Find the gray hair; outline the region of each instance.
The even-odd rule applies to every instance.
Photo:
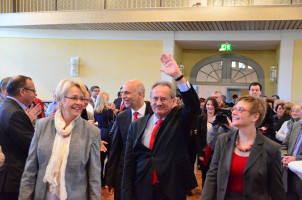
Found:
[[[219,95],[220,93],[220,98],[222,96],[222,92],[218,91],[216,91],[211,94],[213,95],[218,93]]]
[[[78,87],[82,92],[85,97],[87,91],[85,85],[79,80],[75,80],[65,79],[60,82],[55,91],[56,99],[57,102],[62,101],[66,98],[65,97],[70,89],[74,86]]]
[[[171,82],[165,81],[158,81],[152,85],[150,95],[151,97],[154,88],[157,86],[165,86],[169,87],[170,91],[170,95],[172,99],[173,98],[176,96],[176,92],[174,87]]]
[[[11,77],[5,77],[7,78],[3,78],[0,83],[0,90],[6,90],[7,86],[8,83]]]

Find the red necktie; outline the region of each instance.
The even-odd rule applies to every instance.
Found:
[[[152,132],[151,139],[150,138],[150,143],[149,147],[151,151],[152,150],[154,143],[155,139],[155,135],[161,124],[162,124],[163,120],[159,120],[155,123],[157,124],[154,128]],[[155,174],[155,169],[153,170],[152,185],[156,183],[157,179],[156,172]]]
[[[120,111],[122,111],[124,107],[124,101],[122,99],[122,105],[121,103]]]
[[[138,117],[138,112],[134,112],[133,114],[134,116],[134,121],[138,119],[137,115]]]

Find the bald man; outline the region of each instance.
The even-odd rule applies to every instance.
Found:
[[[113,138],[108,161],[106,172],[106,188],[108,192],[112,194],[114,191],[114,199],[119,200],[121,191],[121,182],[123,170],[125,149],[126,145],[126,141],[129,127],[132,122],[137,119],[143,117],[143,116],[152,112],[152,109],[149,102],[144,101],[145,94],[145,90],[144,86],[142,82],[138,80],[130,80],[124,84],[121,91],[121,95],[126,107],[130,109],[125,110],[117,115],[117,118],[110,133],[113,134]]]

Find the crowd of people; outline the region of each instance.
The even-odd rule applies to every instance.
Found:
[[[33,79],[22,75],[1,79],[0,88],[0,200],[31,199],[63,200],[68,199],[101,199],[101,187],[105,188],[108,193],[114,195],[114,200],[184,200],[197,185],[194,169],[195,161],[202,173],[202,190],[201,199],[240,199],[302,199],[302,181],[299,176],[289,169],[289,164],[294,161],[302,160],[302,106],[283,101],[275,94],[270,100],[265,96],[261,97],[262,85],[256,82],[249,84],[249,96],[232,95],[232,102],[226,102],[226,96],[219,91],[214,91],[210,97],[200,99],[193,87],[183,76],[177,64],[171,55],[162,54],[160,59],[164,67],[160,70],[174,79],[178,88],[178,93],[171,82],[162,81],[156,82],[151,88],[150,101],[145,101],[145,87],[141,80],[129,80],[118,90],[118,98],[110,103],[108,93],[101,91],[100,86],[87,87],[82,81],[65,79],[60,82],[53,93],[54,101],[48,105],[45,111],[43,102],[38,99]]]

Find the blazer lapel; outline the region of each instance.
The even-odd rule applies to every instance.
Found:
[[[150,149],[146,147],[146,146],[141,143],[141,140],[146,128],[151,116],[153,115],[151,114],[148,115],[143,119],[138,128],[138,134],[136,138],[137,138],[135,142],[136,143],[138,144],[136,145],[141,145],[148,149]]]
[[[251,151],[246,164],[244,171],[244,173],[251,167],[262,153],[262,151],[264,140],[262,133],[260,133],[257,129],[257,133],[256,138]]]
[[[290,145],[289,153],[291,156],[293,152],[297,141],[301,130],[301,126],[299,122],[299,125],[296,125],[294,131],[293,129],[293,134],[294,134],[292,138],[292,145]]]
[[[229,175],[232,160],[233,156],[234,148],[235,141],[238,133],[238,130],[235,134],[231,135],[228,137],[226,142],[225,145],[224,149],[222,149],[224,155],[223,155],[226,159],[226,168]]]

